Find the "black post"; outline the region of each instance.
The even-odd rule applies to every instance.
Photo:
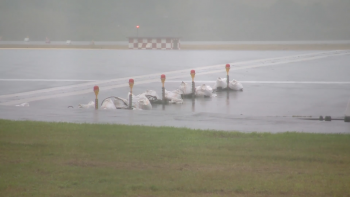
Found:
[[[164,106],[165,102],[165,87],[162,87],[162,103]]]
[[[192,98],[196,97],[195,96],[195,83],[196,82],[192,81]]]
[[[350,116],[345,116],[344,121],[346,122],[350,122]]]
[[[196,82],[192,81],[192,110],[194,113],[195,109],[195,83]]]
[[[129,109],[132,109],[132,92],[130,92],[129,99]]]
[[[162,109],[165,110],[165,101],[166,103],[165,98],[165,87],[162,87]]]
[[[332,120],[331,116],[325,116],[325,119],[323,120],[328,121],[332,121]]]
[[[95,108],[97,111],[98,107],[98,99],[95,99]]]
[[[229,90],[229,75],[227,75],[227,90]]]

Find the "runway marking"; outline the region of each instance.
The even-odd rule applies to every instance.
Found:
[[[71,79],[0,79],[0,81],[5,81],[22,82],[86,82],[99,81],[97,80],[87,80]]]
[[[329,85],[336,84],[341,84],[347,85],[345,84],[350,84],[350,82],[334,82],[316,81],[241,81],[241,83],[256,84],[322,84],[320,85],[325,84]]]
[[[127,81],[130,78],[134,78],[137,82],[137,84],[142,84],[154,82],[158,82],[160,74],[166,74],[168,79],[184,78],[184,74],[189,74],[189,70],[194,69],[196,70],[196,76],[217,73],[227,74],[224,69],[225,64],[217,64],[219,65],[205,66],[185,69],[161,73],[157,73],[130,77],[126,77],[108,80],[92,81],[85,83],[58,87],[38,90],[0,96],[0,105],[12,105],[21,103],[53,98],[67,96],[86,94],[92,92],[92,87],[95,85],[100,85],[100,91],[103,91],[128,86]],[[289,56],[274,58],[267,58],[263,59],[229,63],[232,65],[231,70],[237,70],[269,66],[280,65],[291,63],[314,60],[329,57],[349,55],[350,51],[339,51],[334,51],[311,53]],[[71,88],[71,93],[66,91]],[[28,97],[26,98],[19,98],[21,97]],[[48,95],[41,95],[46,94]]]
[[[161,73],[150,74],[146,75],[137,76],[121,78],[108,80],[103,80],[97,81],[90,83],[81,84],[65,86],[58,87],[45,89],[34,91],[27,92],[8,95],[4,95],[0,96],[0,98],[4,97],[13,96],[21,96],[31,94],[36,94],[44,92],[60,90],[91,85],[99,85],[99,84],[115,82],[127,80],[130,78],[138,79],[136,78],[158,77],[162,74],[166,74],[166,75],[179,73],[185,73],[187,74],[189,70],[194,69],[196,70],[196,75],[201,75],[215,73],[223,72],[224,74],[224,69],[214,71],[204,72],[201,73],[201,71],[214,68],[222,68],[225,64],[218,64],[220,65],[205,66],[179,70]],[[303,56],[307,57],[308,56],[314,57],[316,55],[328,54],[333,54],[333,56],[338,55],[346,55],[350,54],[350,51],[329,51],[331,52],[309,53],[310,54],[296,55],[283,57],[273,58],[269,58],[256,60],[252,60],[241,62],[229,63],[235,65],[230,70],[237,70],[249,68],[262,67],[266,66],[277,65],[278,60],[283,59],[289,59],[300,58]],[[262,62],[261,64],[250,66],[239,66],[247,64],[254,63],[257,62]],[[291,62],[281,62],[281,64],[292,63]],[[311,59],[306,59],[309,60]]]
[[[99,48],[95,49],[91,48],[81,48],[77,47],[63,48],[58,47],[56,48],[52,47],[54,48],[0,48],[0,50],[116,50],[112,48],[111,49],[103,48]]]
[[[2,98],[23,96],[27,95],[45,93],[55,91],[68,89],[73,88],[77,88],[87,86],[101,85],[105,83],[111,83],[122,82],[126,81],[130,78],[138,79],[143,78],[159,77],[159,75],[164,74],[168,75],[175,74],[182,74],[180,73],[188,74],[189,70],[194,69],[197,71],[196,75],[203,75],[207,74],[220,73],[220,72],[225,73],[223,68],[224,64],[218,64],[220,65],[205,66],[179,70],[174,71],[137,76],[120,78],[116,79],[107,80],[103,80],[86,83],[50,88],[38,90],[6,95],[0,95],[0,99]],[[310,53],[297,55],[289,56],[274,58],[268,58],[256,60],[252,60],[240,62],[230,63],[234,65],[230,70],[238,70],[242,69],[262,67],[266,66],[277,65],[279,60],[291,59],[289,60],[297,59],[297,60],[280,62],[280,64],[283,64],[295,62],[299,59],[303,57],[313,57],[314,60],[317,55],[317,59],[327,57],[330,55],[335,56],[342,55],[346,55],[350,54],[350,51],[342,51],[336,50],[338,51],[333,51],[314,53]],[[256,63],[259,62],[260,64],[248,66],[243,66],[246,64]],[[203,72],[209,69],[214,69],[216,68],[221,70]],[[313,60],[309,58],[302,61]],[[178,77],[184,77],[183,76]]]
[[[350,84],[350,82],[334,82],[316,81],[239,81],[240,83],[245,84],[327,84],[331,85],[332,84],[343,84],[345,85]],[[214,83],[217,81],[194,81],[197,83]],[[166,83],[180,83],[183,81],[166,81]],[[191,81],[190,81],[184,81],[182,82],[191,83]]]

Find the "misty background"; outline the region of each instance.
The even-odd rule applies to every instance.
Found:
[[[3,40],[22,40],[27,36],[32,40],[42,41],[47,35],[51,40],[98,41],[126,41],[128,37],[136,36],[136,25],[140,25],[139,36],[175,36],[187,41],[277,41],[350,40],[350,0],[0,0],[0,35]]]

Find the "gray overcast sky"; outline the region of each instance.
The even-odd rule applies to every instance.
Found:
[[[268,7],[272,5],[278,1],[280,0],[232,0],[234,1],[241,2],[245,4],[247,4],[253,6],[257,6]],[[303,6],[312,4],[319,3],[323,5],[326,5],[330,3],[334,2],[334,0],[284,0],[287,1],[292,1],[298,4]]]
[[[27,35],[33,40],[44,40],[47,35],[52,40],[68,40],[121,41],[136,34],[135,25],[141,25],[139,32],[140,36],[178,36],[184,40],[203,41],[231,41],[242,40],[246,41],[265,40],[350,40],[350,0],[99,0],[0,0],[0,35],[3,40],[23,40]]]
[[[240,2],[251,5],[255,5],[270,6],[279,0],[233,0],[239,2]],[[291,0],[289,1],[293,1],[299,4],[304,5],[309,4],[316,3],[318,2],[323,4],[328,2],[331,0]]]

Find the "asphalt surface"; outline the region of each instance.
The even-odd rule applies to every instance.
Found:
[[[250,132],[284,132],[289,131],[327,133],[350,133],[350,124],[340,120],[327,121],[309,120],[305,119],[316,119],[320,116],[332,116],[332,118],[344,118],[350,97],[350,55],[349,51],[162,51],[76,50],[15,50],[0,50],[0,118],[4,119],[91,123],[101,123],[187,127],[197,129],[207,129]],[[129,90],[128,78],[135,78],[134,93],[138,94],[148,89],[156,90],[161,95],[160,73],[167,74],[166,90],[176,90],[182,81],[191,81],[189,73],[190,69],[196,69],[196,85],[206,84],[211,86],[218,77],[226,77],[224,66],[227,62],[233,64],[229,78],[241,81],[244,87],[244,92],[217,92],[214,98],[197,98],[194,102],[190,99],[185,99],[183,104],[161,106],[155,104],[152,111],[109,110],[79,109],[77,105],[94,101],[93,85],[100,85],[99,101],[109,96],[117,96],[126,98]],[[22,103],[29,103],[29,107],[15,107]]]

